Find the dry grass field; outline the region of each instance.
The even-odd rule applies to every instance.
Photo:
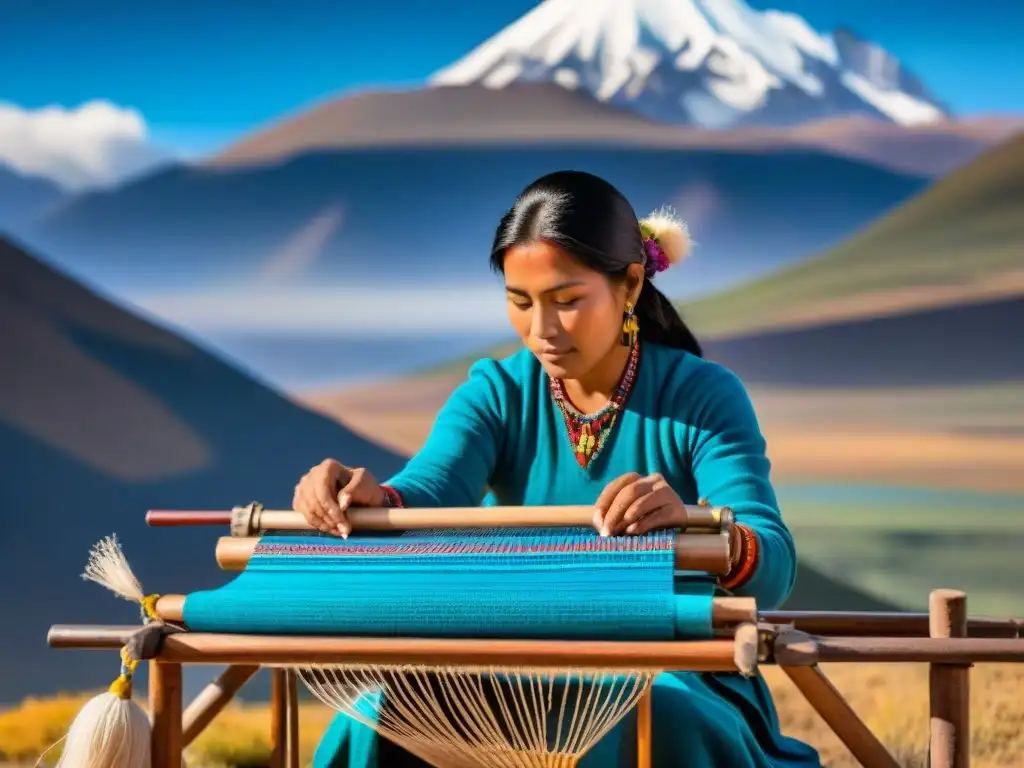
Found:
[[[924,665],[825,665],[825,671],[869,725],[904,765],[910,768],[926,765],[928,722],[927,669]],[[973,669],[971,681],[972,719],[971,751],[973,768],[1010,768],[1024,765],[1024,666],[984,665]],[[226,710],[188,750],[189,768],[253,768],[266,765],[269,748],[270,711],[267,705],[237,705]],[[72,696],[42,701],[27,701],[20,707],[0,714],[0,759],[14,765],[33,765],[40,754],[64,732],[84,697]],[[778,670],[767,667],[764,673],[774,692],[784,732],[808,742],[820,749],[824,765],[839,768],[857,766],[848,752]],[[302,766],[308,766],[317,742],[333,713],[326,706],[304,703],[301,718]],[[46,764],[54,764],[60,748],[51,751]]]

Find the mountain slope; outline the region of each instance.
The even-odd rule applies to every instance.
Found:
[[[888,172],[875,166],[811,151],[666,151],[645,148],[547,147],[418,148],[339,151],[304,155],[280,164],[253,167],[181,168],[144,179],[115,191],[78,197],[44,219],[25,237],[67,269],[124,295],[252,283],[278,287],[379,285],[494,285],[486,260],[497,221],[529,181],[561,167],[598,173],[622,188],[640,213],[673,204],[687,217],[700,244],[694,257],[677,275],[665,273],[665,289],[680,296],[751,278],[835,242],[923,188],[925,179]]]
[[[0,399],[0,460],[5,468],[0,480],[0,538],[6,553],[0,560],[0,610],[7,619],[0,645],[0,704],[28,696],[109,684],[117,659],[48,650],[44,639],[52,623],[131,623],[138,620],[138,610],[79,578],[91,545],[105,535],[117,532],[143,585],[156,591],[183,592],[223,582],[212,557],[217,531],[197,529],[146,529],[143,516],[147,508],[226,508],[255,499],[277,506],[290,504],[293,486],[305,469],[329,455],[365,464],[381,477],[399,468],[403,460],[327,419],[299,407],[184,340],[117,307],[31,257],[16,244],[0,239]]]
[[[14,231],[26,226],[36,217],[65,197],[65,192],[54,182],[39,176],[25,176],[0,164],[0,231]]]
[[[798,15],[774,11],[756,12],[741,0],[547,0],[459,60],[434,75],[431,82],[438,85],[482,84],[497,89],[515,82],[552,82],[567,88],[584,90],[602,101],[626,107],[659,121],[715,128],[754,124],[789,125],[840,114],[866,114],[904,125],[925,124],[947,116],[943,107],[891,54],[843,29],[832,35],[819,35]]]
[[[838,117],[791,126],[748,126],[726,130],[662,124],[626,109],[602,102],[584,91],[566,89],[551,83],[515,82],[497,91],[478,84],[393,91],[362,92],[331,99],[259,128],[201,163],[205,167],[225,168],[281,162],[304,153],[343,149],[564,144],[582,146],[646,147],[650,149],[767,152],[782,150],[817,150],[874,163],[893,171],[933,177],[943,175],[1024,126],[1024,120],[1009,118],[967,121],[944,121],[909,127],[863,116]]]
[[[684,310],[701,334],[718,336],[746,334],[772,328],[794,327],[895,313],[1024,294],[1024,154],[1024,134],[1020,134],[943,179],[828,253],[751,283],[685,305]]]
[[[735,371],[748,385],[768,387],[802,387],[816,390],[912,387],[966,387],[1002,382],[1024,383],[1024,348],[1019,335],[1008,329],[1024,328],[1024,289],[1018,296],[984,302],[976,302],[850,321],[816,324],[811,327],[750,333],[741,337],[714,339],[705,344],[708,356]],[[956,364],[949,364],[955,349]]]

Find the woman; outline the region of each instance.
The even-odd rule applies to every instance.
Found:
[[[504,275],[509,318],[526,348],[502,361],[480,360],[441,410],[425,446],[384,486],[367,471],[328,459],[304,476],[295,490],[294,507],[319,529],[346,537],[351,529],[344,513],[351,506],[455,507],[477,505],[489,486],[492,499],[503,505],[594,504],[594,525],[602,535],[630,535],[686,525],[685,505],[703,501],[733,508],[737,520],[733,568],[721,585],[735,594],[755,596],[762,610],[777,607],[791,591],[797,567],[793,540],[781,517],[771,484],[764,440],[744,387],[729,370],[702,359],[700,345],[651,278],[687,251],[686,227],[662,214],[639,223],[627,199],[606,181],[581,172],[557,172],[529,184],[499,224],[491,256],[492,267]],[[781,735],[770,693],[761,677],[688,672],[660,675],[653,693],[655,766],[732,767],[819,766],[815,750]],[[319,747],[315,766],[424,765],[393,745],[374,739],[369,729],[339,716]],[[602,739],[580,762],[584,768],[631,766],[633,717]]]

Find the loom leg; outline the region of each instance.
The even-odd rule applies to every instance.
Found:
[[[237,693],[255,674],[259,670],[259,666],[241,665],[234,665],[229,667],[203,690],[183,712],[183,747],[187,748],[231,701]]]
[[[183,747],[182,708],[182,668],[180,664],[152,661],[150,665],[149,698],[152,723],[151,751],[152,755],[152,768],[181,768]]]
[[[969,664],[929,664],[930,720],[930,764],[932,768],[967,768],[970,760],[969,733]],[[967,616],[966,595],[962,592],[947,590],[936,590],[931,593],[929,603],[929,633],[932,638],[967,637]]]
[[[817,665],[796,667],[784,666],[780,667],[801,692],[805,698],[850,751],[856,760],[866,768],[900,768],[898,763],[879,740],[867,727]]]
[[[298,709],[298,693],[297,678],[294,671],[275,667],[272,671],[272,701],[271,768],[299,768]]]
[[[652,714],[653,682],[640,698],[637,704],[636,715],[637,739],[637,757],[636,764],[637,768],[652,768],[653,764],[652,755]]]

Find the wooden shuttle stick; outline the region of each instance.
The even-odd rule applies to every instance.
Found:
[[[757,619],[756,599],[747,597],[713,597],[712,621],[714,628],[727,628],[746,623],[755,623]],[[158,599],[155,607],[157,613],[163,621],[179,624],[184,624],[184,607],[186,595],[163,595]]]
[[[728,573],[730,569],[730,537],[726,535],[695,536],[682,534],[677,534],[675,538],[675,569],[682,571],[697,571],[720,575]],[[244,570],[261,540],[255,537],[231,537],[220,537],[217,543],[215,552],[218,565],[225,571],[240,571]]]
[[[346,512],[354,531],[412,530],[430,528],[503,527],[588,527],[592,525],[593,506],[523,506],[444,508],[376,508],[354,507]],[[151,510],[146,515],[147,525],[154,526],[230,525],[232,536],[249,537],[268,530],[313,530],[300,513],[290,510],[268,510],[256,503],[228,511],[195,511]],[[687,505],[687,533],[714,533],[729,532],[734,522],[733,511],[727,507]]]

